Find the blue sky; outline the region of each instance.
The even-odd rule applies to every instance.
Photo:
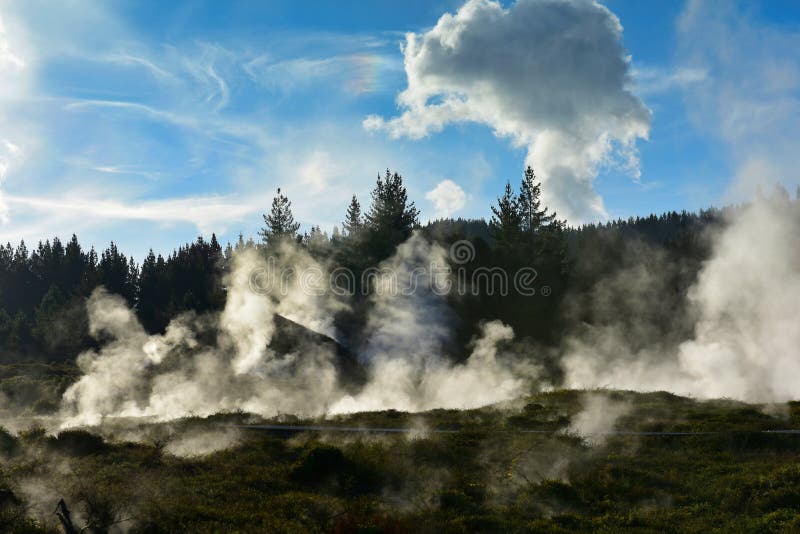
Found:
[[[222,241],[255,234],[277,186],[285,189],[304,228],[317,223],[329,231],[340,222],[352,193],[366,203],[377,173],[388,167],[401,171],[424,219],[444,216],[485,217],[507,178],[516,184],[527,161],[541,171],[549,198],[572,222],[719,205],[749,198],[756,184],[781,181],[794,192],[798,159],[793,146],[800,132],[800,9],[795,2],[652,2],[608,0],[603,8],[577,0],[522,0],[494,5],[487,1],[345,2],[132,2],[1,0],[0,11],[0,240],[15,243],[77,233],[83,243],[104,247],[112,239],[140,259],[150,246],[163,254],[201,234],[216,232]],[[553,68],[553,77],[507,75],[541,68]],[[508,30],[524,22],[536,27],[529,35]],[[574,38],[591,46],[575,57]],[[558,18],[568,3],[572,14]]]

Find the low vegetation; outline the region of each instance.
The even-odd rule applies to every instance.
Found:
[[[701,402],[664,393],[554,391],[534,395],[509,404],[468,411],[438,410],[415,415],[393,411],[353,414],[317,422],[286,417],[268,421],[240,413],[162,423],[115,421],[92,429],[45,430],[46,420],[28,420],[23,430],[0,432],[0,523],[2,532],[59,532],[55,506],[63,496],[76,526],[92,532],[399,532],[620,532],[785,532],[800,529],[800,436],[763,431],[800,427],[800,403],[764,407],[725,400]],[[626,406],[602,430],[582,437],[574,426],[593,399],[601,399],[608,414],[611,406]],[[403,429],[409,432],[276,431],[256,428],[257,424]],[[604,434],[614,429],[641,432],[709,432],[689,435]]]

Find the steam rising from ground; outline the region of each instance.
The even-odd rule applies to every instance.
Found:
[[[241,440],[241,431],[236,428],[223,428],[214,430],[203,430],[197,429],[179,435],[168,442],[165,448],[166,452],[175,456],[182,457],[199,457],[230,448],[238,444]]]
[[[594,444],[601,445],[605,442],[608,433],[614,431],[617,421],[632,410],[632,405],[628,402],[614,400],[605,394],[593,392],[585,394],[582,400],[583,409],[571,419],[569,431],[584,437]]]
[[[377,278],[377,284],[412,281],[414,289],[377,287],[372,298],[366,348],[360,356],[370,377],[357,393],[345,388],[338,378],[333,345],[305,343],[295,353],[277,354],[268,347],[275,330],[275,313],[290,317],[312,328],[325,329],[333,312],[345,305],[334,297],[308,290],[299,276],[279,287],[288,268],[296,273],[307,272],[309,267],[325,272],[308,254],[289,245],[281,250],[276,263],[268,263],[256,250],[239,253],[227,283],[227,304],[219,317],[185,314],[172,321],[163,335],[148,335],[122,299],[98,288],[88,302],[91,335],[105,342],[100,350],[81,354],[77,361],[84,375],[65,392],[62,408],[63,426],[98,425],[107,417],[149,417],[159,421],[238,410],[270,416],[286,413],[310,416],[388,408],[417,411],[437,407],[474,407],[519,396],[530,388],[535,368],[505,361],[498,353],[498,346],[514,337],[511,329],[498,322],[484,324],[482,337],[474,342],[473,354],[464,364],[454,365],[442,356],[443,343],[449,336],[449,314],[444,295],[437,291],[449,275],[444,270],[426,269],[427,275],[419,276],[418,266],[446,265],[445,250],[415,235],[400,247],[394,257],[381,266],[397,274],[389,279]],[[259,273],[259,281],[277,289],[266,296],[253,288],[253,273]]]
[[[345,387],[338,374],[333,345],[307,342],[290,354],[277,354],[268,347],[275,331],[274,316],[278,312],[314,329],[330,331],[332,314],[348,304],[338,297],[306,291],[297,280],[268,296],[252,290],[252,272],[263,272],[274,283],[276,274],[289,266],[299,273],[313,265],[322,274],[328,272],[305,252],[291,246],[283,248],[275,265],[268,265],[257,251],[239,253],[227,284],[227,305],[219,316],[180,315],[162,335],[149,336],[121,299],[98,288],[88,302],[91,334],[105,342],[100,350],[83,353],[77,360],[85,375],[65,392],[62,409],[64,426],[100,424],[108,416],[147,417],[161,420],[239,410],[270,416],[287,413],[309,416],[387,409],[418,411],[436,408],[472,408],[518,397],[543,384],[538,367],[528,359],[518,358],[503,348],[515,337],[511,328],[497,321],[484,324],[467,360],[457,365],[444,355],[451,333],[451,313],[442,290],[449,283],[446,252],[415,234],[380,268],[396,276],[377,279],[369,302],[366,342],[358,355],[367,372],[366,384]],[[749,401],[779,401],[798,397],[795,377],[800,373],[800,328],[800,224],[795,206],[787,202],[763,201],[742,209],[716,240],[712,254],[687,296],[694,327],[691,339],[659,339],[645,323],[626,329],[611,324],[568,337],[561,360],[566,387],[662,390],[699,397],[731,397]],[[633,299],[661,276],[652,266],[631,273],[626,286],[614,285],[616,293],[630,291]],[[399,282],[415,287],[388,287]]]
[[[800,223],[797,206],[785,201],[760,201],[746,208],[732,220],[715,242],[712,257],[704,266],[688,295],[691,311],[694,315],[694,337],[665,348],[658,339],[625,339],[614,325],[568,341],[569,349],[563,361],[567,387],[608,387],[641,390],[664,390],[703,398],[730,397],[748,401],[782,401],[799,397],[796,378],[800,370],[800,329],[797,322],[800,315]],[[631,279],[629,287],[633,290],[640,280]],[[653,273],[643,273],[643,277],[652,277]]]
[[[501,365],[497,357],[498,346],[513,339],[513,330],[497,321],[483,325],[481,337],[475,342],[472,353],[466,363],[454,366],[443,357],[444,344],[450,337],[449,311],[441,291],[447,284],[446,264],[448,256],[442,247],[433,245],[418,237],[414,237],[399,247],[396,255],[384,265],[396,273],[399,280],[416,280],[415,291],[392,292],[386,287],[378,287],[372,297],[373,310],[368,324],[369,340],[366,356],[371,365],[370,382],[358,395],[344,397],[331,408],[333,412],[393,409],[419,411],[434,408],[472,408],[515,397],[529,390],[533,376],[532,369],[514,370],[510,360]],[[433,266],[421,271],[419,266]]]

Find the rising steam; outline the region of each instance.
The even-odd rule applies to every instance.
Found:
[[[445,251],[416,234],[399,248],[395,256],[380,267],[396,274],[389,281],[415,281],[413,291],[378,286],[371,300],[367,342],[360,357],[368,373],[368,381],[356,392],[343,387],[337,375],[334,351],[330,345],[306,343],[295,353],[277,354],[269,348],[277,312],[315,330],[328,331],[332,312],[346,305],[337,298],[310,291],[297,280],[279,287],[287,268],[296,273],[326,270],[306,253],[288,245],[279,250],[277,263],[268,262],[252,249],[238,254],[227,282],[227,303],[219,317],[185,314],[172,321],[163,335],[148,335],[122,299],[98,288],[88,302],[91,335],[105,342],[100,350],[82,353],[77,360],[84,375],[64,393],[62,408],[63,426],[96,425],[111,417],[148,417],[161,421],[193,415],[204,416],[223,411],[241,410],[266,416],[288,413],[309,416],[389,408],[415,411],[438,407],[474,407],[513,398],[530,390],[535,369],[498,356],[498,346],[514,337],[510,328],[498,322],[484,324],[482,336],[474,342],[473,354],[464,364],[454,365],[442,356],[450,320],[445,298],[435,288],[445,282],[446,271],[432,270],[427,277],[410,276],[417,265],[445,265]],[[253,273],[260,273],[259,280],[277,290],[265,295],[253,288]]]
[[[163,335],[148,335],[121,299],[98,288],[88,301],[91,334],[104,342],[101,349],[80,354],[77,362],[85,374],[64,393],[62,411],[65,426],[98,424],[108,417],[143,416],[161,420],[239,410],[269,416],[287,413],[309,416],[387,409],[418,411],[435,408],[472,408],[514,398],[543,386],[537,366],[502,350],[515,336],[511,328],[497,321],[484,324],[467,361],[455,365],[444,355],[451,331],[451,312],[440,289],[448,282],[447,259],[446,251],[415,233],[380,269],[396,275],[389,280],[378,278],[370,300],[366,340],[358,355],[368,377],[357,389],[342,386],[332,345],[306,342],[293,352],[279,355],[269,348],[277,313],[315,330],[332,333],[332,313],[349,305],[339,297],[309,291],[296,280],[267,296],[252,289],[252,272],[263,272],[272,283],[281,269],[292,268],[296,273],[312,267],[322,273],[328,272],[304,251],[288,245],[280,250],[277,263],[270,265],[254,250],[238,253],[227,281],[227,304],[219,316],[183,315],[173,320]],[[800,221],[790,203],[761,201],[741,210],[716,239],[712,255],[687,295],[694,333],[689,339],[651,339],[652,331],[644,325],[625,330],[612,323],[568,336],[561,360],[566,388],[610,387],[644,391],[663,390],[699,397],[729,397],[751,401],[779,401],[798,397],[795,377],[800,373],[800,331],[795,323],[800,312]],[[659,279],[659,272],[639,269],[614,291],[640,291]],[[384,285],[399,281],[414,281],[412,290]]]
[[[726,397],[759,402],[783,401],[798,397],[799,389],[795,378],[800,370],[800,329],[796,326],[800,313],[800,223],[796,208],[787,201],[760,201],[745,208],[733,218],[715,242],[711,259],[704,265],[688,296],[695,334],[690,338],[666,347],[663,339],[636,339],[621,335],[622,330],[614,324],[586,335],[571,338],[563,361],[567,387],[608,387],[638,390],[663,390],[703,398]],[[628,290],[633,291],[644,280],[658,279],[658,272],[645,272],[628,280]]]

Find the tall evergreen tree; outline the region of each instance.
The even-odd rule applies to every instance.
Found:
[[[506,182],[503,195],[497,199],[497,205],[491,207],[492,215],[489,225],[492,236],[495,240],[497,246],[501,248],[511,248],[518,240],[522,230],[522,223],[520,215],[519,202],[518,198],[514,193],[509,181]]]
[[[277,193],[273,200],[270,213],[263,215],[265,226],[258,232],[264,245],[272,245],[284,240],[296,240],[298,231],[300,226],[300,222],[295,222],[291,209],[291,203],[287,197],[281,193],[280,187],[278,188]]]
[[[345,220],[343,223],[343,228],[346,234],[350,236],[353,236],[359,233],[363,226],[361,207],[356,195],[353,195],[350,203],[348,206]]]
[[[233,251],[238,252],[243,251],[246,247],[245,240],[244,242],[243,234],[240,232],[238,236],[238,239]]]
[[[413,202],[409,202],[406,189],[399,173],[391,173],[388,168],[383,180],[379,175],[375,187],[371,193],[372,203],[369,210],[365,216],[365,228],[369,231],[370,252],[374,259],[379,261],[391,255],[396,247],[407,239],[419,224],[419,213]]]
[[[109,291],[121,295],[128,301],[129,305],[134,305],[136,296],[136,287],[138,279],[138,272],[132,257],[130,260],[122,253],[118,249],[117,245],[112,241],[110,246],[102,253],[98,267],[99,273],[99,282]]]
[[[159,331],[163,326],[162,315],[166,303],[165,298],[172,290],[164,284],[165,271],[163,259],[159,254],[158,259],[151,248],[148,255],[142,263],[140,271],[138,296],[137,301],[137,313],[144,327],[152,332]]]
[[[318,226],[312,226],[305,242],[309,252],[316,257],[321,257],[327,255],[330,250],[330,240],[326,231],[322,231],[321,227],[317,225]]]
[[[541,199],[541,183],[537,181],[534,171],[529,165],[524,173],[517,202],[520,216],[520,227],[523,232],[533,234],[539,231],[539,230],[552,224],[558,224],[555,213],[548,214],[548,208],[542,206]]]
[[[64,260],[64,277],[67,282],[68,289],[76,293],[81,293],[87,289],[84,285],[84,278],[86,270],[86,259],[77,238],[73,233],[71,240],[65,247]]]

